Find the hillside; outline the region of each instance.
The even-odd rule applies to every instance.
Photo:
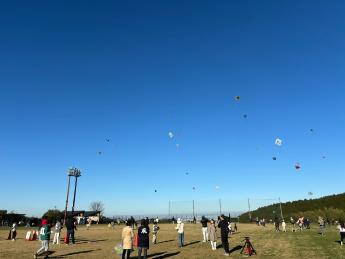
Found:
[[[282,208],[283,216],[285,220],[289,220],[291,216],[295,218],[302,216],[306,217],[313,221],[316,221],[318,216],[323,216],[321,217],[327,218],[332,221],[340,219],[345,220],[345,193],[341,193],[343,194],[338,194],[327,196],[321,198],[306,200],[308,199],[283,203],[281,204]],[[274,204],[259,208],[251,212],[252,219],[255,220],[256,217],[259,217],[260,219],[265,218],[266,220],[273,219],[276,215],[280,217],[280,213],[279,204]],[[240,215],[240,222],[249,222],[249,216],[248,212]]]

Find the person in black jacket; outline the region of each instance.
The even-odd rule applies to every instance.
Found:
[[[65,226],[66,225],[68,240],[70,236],[72,240],[73,245],[74,243],[75,245],[75,230],[77,230],[76,225],[76,221],[74,217],[69,217],[66,221],[66,222]]]
[[[147,251],[149,248],[149,235],[150,231],[149,227],[147,223],[147,220],[143,219],[141,221],[141,225],[138,229],[138,259],[141,259],[142,257],[141,255],[143,251],[143,258],[146,259],[147,257]]]
[[[208,225],[208,220],[209,219],[205,218],[205,216],[202,216],[202,218],[200,222],[201,222],[202,226],[203,242],[209,241],[208,240],[208,228],[206,227],[208,227],[207,223]]]
[[[224,215],[221,215],[220,218],[220,220],[218,224],[218,228],[222,229],[221,230],[221,237],[222,245],[224,249],[225,253],[224,255],[227,256],[229,256],[229,245],[228,241],[229,227],[229,223],[226,219]]]

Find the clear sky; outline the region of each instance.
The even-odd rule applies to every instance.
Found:
[[[233,211],[245,207],[247,198],[280,198],[284,201],[305,198],[310,190],[315,197],[344,191],[345,112],[345,38],[344,1],[70,1],[64,1],[9,1],[1,3],[0,14],[0,126],[0,153],[1,197],[0,208],[40,216],[47,208],[64,208],[68,167],[75,166],[82,170],[77,196],[77,209],[88,209],[90,202],[100,200],[105,204],[106,215],[122,214],[167,213],[169,200],[212,200],[223,199],[243,201],[242,205],[233,205]],[[280,148],[274,144],[276,137],[284,141]],[[298,172],[294,166],[297,161],[302,165]],[[169,137],[168,132],[174,133],[174,139]],[[242,98],[238,101],[233,98],[237,95]]]

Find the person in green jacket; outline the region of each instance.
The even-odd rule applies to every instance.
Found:
[[[36,258],[40,255],[44,253],[46,253],[46,258],[48,257],[47,254],[47,253],[49,249],[49,245],[51,230],[51,228],[46,219],[42,219],[42,223],[41,225],[40,232],[41,248],[34,254],[34,258]]]

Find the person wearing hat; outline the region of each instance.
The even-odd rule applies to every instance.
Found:
[[[177,231],[178,235],[179,247],[183,247],[184,245],[184,224],[180,218],[178,218],[177,221],[177,226],[175,228]]]
[[[51,229],[49,224],[48,223],[47,219],[42,219],[42,223],[41,225],[40,232],[41,248],[34,254],[34,258],[36,258],[41,254],[45,252],[46,253],[47,253],[49,249],[49,245]],[[46,256],[47,258],[47,255]]]
[[[222,245],[224,249],[225,253],[224,255],[227,256],[229,256],[230,251],[229,250],[229,244],[228,240],[229,228],[228,226],[229,224],[224,215],[223,214],[220,216],[220,220],[218,224],[218,228],[222,229],[221,230],[221,237]]]

